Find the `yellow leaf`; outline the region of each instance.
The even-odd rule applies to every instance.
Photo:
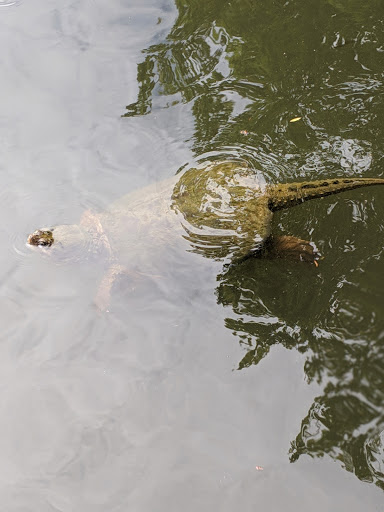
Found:
[[[289,121],[291,123],[296,122],[302,119],[300,118],[302,117],[296,117],[292,119]]]

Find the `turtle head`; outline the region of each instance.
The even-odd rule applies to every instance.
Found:
[[[52,254],[63,260],[76,260],[88,257],[88,253],[92,251],[92,237],[88,230],[79,225],[60,225],[55,227],[39,229],[30,234],[27,240],[27,245],[40,248],[46,254]]]
[[[39,229],[30,234],[27,240],[27,242],[29,245],[41,247],[50,247],[53,243],[54,242],[53,231],[49,229]]]

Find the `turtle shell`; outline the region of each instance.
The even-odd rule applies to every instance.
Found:
[[[210,163],[203,168],[193,168],[186,171],[180,178],[173,189],[172,200],[172,208],[183,216],[183,226],[186,232],[185,236],[193,246],[193,250],[209,257],[235,259],[244,257],[253,251],[257,251],[269,234],[272,214],[268,207],[268,200],[264,193],[264,189],[256,172],[244,164],[237,162]]]

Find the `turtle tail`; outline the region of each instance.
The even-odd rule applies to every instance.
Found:
[[[377,185],[384,185],[384,179],[376,178],[334,178],[334,179],[273,185],[267,186],[266,194],[268,197],[268,206],[271,211],[276,211],[294,206],[300,204],[305,201],[323,197],[362,187]]]

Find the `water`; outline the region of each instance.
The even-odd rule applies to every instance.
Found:
[[[383,227],[384,213],[382,188],[364,189],[307,203],[276,215],[273,231],[314,241],[324,258],[317,267],[282,261],[251,260],[232,268],[177,247],[172,233],[164,233],[162,250],[143,241],[134,248],[130,269],[115,284],[108,313],[97,312],[93,301],[105,269],[96,262],[59,263],[30,252],[24,244],[28,233],[41,226],[78,222],[85,210],[100,210],[126,193],[173,176],[177,170],[200,159],[227,156],[246,160],[266,183],[352,175],[382,177],[384,10],[379,1],[252,1],[113,0],[107,4],[98,0],[31,2],[21,1],[0,8],[0,150],[2,238],[0,378],[0,496],[4,511],[93,511],[234,510],[381,510],[384,475]]]

